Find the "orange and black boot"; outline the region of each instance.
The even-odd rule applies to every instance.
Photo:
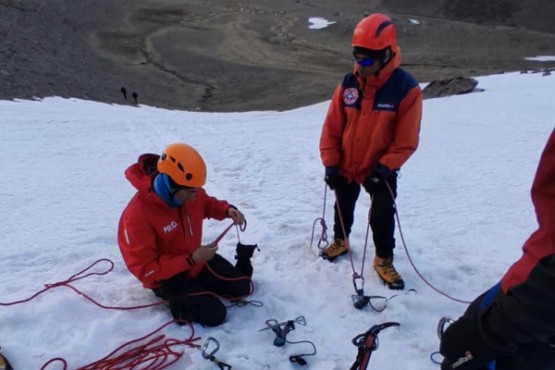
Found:
[[[330,246],[326,248],[322,251],[322,257],[326,260],[327,260],[331,262],[333,261],[338,257],[347,253],[348,252],[348,248],[344,240],[338,238],[334,238],[334,240]]]
[[[373,264],[376,271],[381,279],[390,289],[399,290],[404,289],[404,282],[400,275],[396,270],[393,264],[393,258],[381,258],[376,256]]]

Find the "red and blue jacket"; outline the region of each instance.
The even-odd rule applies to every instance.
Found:
[[[323,164],[327,167],[338,166],[340,175],[347,178],[349,182],[355,181],[360,184],[365,180],[379,163],[392,170],[398,170],[417,149],[422,115],[422,92],[416,80],[409,74],[400,68],[400,49],[395,46],[393,58],[377,75],[363,78],[354,73],[347,74],[342,83],[335,89],[323,126],[320,141],[320,151]]]

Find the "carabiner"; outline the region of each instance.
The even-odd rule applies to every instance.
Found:
[[[363,290],[364,284],[364,278],[356,273],[353,274],[353,280],[352,278],[354,288],[358,296],[364,296],[364,288]],[[359,279],[361,280],[360,285],[360,289],[357,285],[357,279]]]
[[[208,337],[202,348],[202,354],[203,358],[212,360],[214,358],[214,354],[219,350],[220,346],[219,342],[214,338],[212,337]],[[210,344],[211,341],[215,344],[215,348],[210,352],[208,354],[207,350]]]
[[[437,327],[437,335],[439,340],[441,340],[446,328],[446,324],[450,324],[454,323],[454,320],[447,316],[443,316],[439,321]]]

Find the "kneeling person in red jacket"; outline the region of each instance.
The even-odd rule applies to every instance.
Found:
[[[144,154],[124,172],[127,178],[138,190],[123,212],[119,223],[118,234],[118,244],[127,268],[147,288],[152,289],[157,296],[169,301],[172,316],[177,319],[209,326],[219,325],[225,320],[226,308],[217,296],[229,299],[238,299],[250,294],[252,269],[250,260],[253,250],[243,250],[248,246],[238,245],[237,256],[238,260],[235,266],[217,253],[218,245],[201,245],[203,220],[210,217],[219,220],[230,218],[238,225],[243,225],[245,221],[244,215],[228,202],[209,196],[202,187],[206,179],[206,166],[204,160],[195,149],[185,143],[175,143],[167,147],[162,155]]]

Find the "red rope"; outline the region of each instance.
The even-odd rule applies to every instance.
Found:
[[[232,222],[216,239],[212,244],[215,245],[217,245],[219,242],[235,224],[235,222]]]
[[[232,301],[239,301],[253,294],[255,290],[254,284],[251,278],[247,276],[231,277],[226,277],[221,275],[217,273],[207,264],[205,264],[205,268],[209,270],[214,276],[221,280],[226,281],[231,281],[248,280],[250,285],[249,293],[243,296],[237,297],[232,297],[222,296],[214,292],[210,291],[201,291],[192,293],[188,293],[188,297],[189,296],[212,295],[213,296],[220,299]]]
[[[249,280],[250,286],[250,290],[248,294],[240,297],[227,297],[219,295],[217,293],[210,291],[203,291],[191,293],[187,294],[190,296],[211,295],[220,299],[235,301],[241,300],[253,294],[255,289],[254,284],[251,278],[246,276],[234,277],[225,277],[216,273],[208,264],[205,264],[205,268],[206,268],[215,276],[221,280],[228,281]],[[218,236],[212,244],[216,246],[219,242],[235,224],[237,223],[233,222]],[[243,232],[246,226],[240,229]]]
[[[399,215],[399,209],[395,201],[394,195],[392,190],[387,182],[386,183],[387,187],[392,197],[395,209],[395,215],[399,231],[399,234],[405,251],[410,264],[416,273],[425,284],[438,293],[443,296],[456,302],[470,305],[471,301],[460,299],[452,296],[437,288],[431,283],[426,279],[416,266],[413,261],[404,238],[404,235],[402,231]]]
[[[103,305],[70,284],[81,279],[94,275],[105,275],[112,271],[114,267],[114,263],[108,259],[99,259],[83,270],[71,276],[66,280],[50,284],[44,284],[45,288],[39,291],[30,297],[21,300],[10,302],[0,302],[0,306],[9,306],[28,302],[45,292],[51,289],[64,286],[71,289],[75,292],[94,304],[102,308],[110,310],[128,310],[137,309],[155,306],[166,303],[163,301],[145,305],[126,307],[119,307]],[[85,273],[90,270],[96,265],[101,262],[107,262],[111,265],[105,272],[93,272]]]
[[[190,323],[186,323],[190,329],[191,333],[188,338],[183,340],[175,339],[166,339],[164,334],[149,338],[167,326],[177,321],[173,320],[168,322],[152,332],[140,338],[129,341],[123,344],[106,356],[99,360],[84,366],[78,368],[75,370],[123,370],[127,369],[158,370],[164,369],[175,363],[183,356],[184,352],[174,350],[173,347],[180,346],[185,346],[193,348],[200,349],[201,346],[195,343],[199,338],[194,338],[194,328]],[[63,366],[62,370],[67,370],[68,366],[66,359],[57,357],[50,360],[43,365],[40,370],[44,370],[51,364],[55,362],[61,362]],[[137,346],[124,351],[125,348],[136,344]],[[146,343],[137,344],[144,341]]]
[[[347,249],[350,261],[351,266],[353,273],[353,277],[356,278],[362,277],[362,275],[357,273],[356,270],[352,256],[352,252],[348,235],[347,235],[343,219],[338,196],[337,190],[336,189],[334,193],[335,195],[335,206],[337,210],[337,214],[338,214],[341,227],[343,234],[345,246],[347,247]],[[366,252],[366,246],[364,251]]]
[[[124,307],[108,306],[100,303],[81,291],[70,284],[71,283],[84,278],[94,275],[106,275],[114,269],[114,263],[108,259],[99,259],[83,270],[71,276],[66,280],[50,284],[44,284],[45,288],[39,291],[30,297],[24,299],[11,302],[0,302],[0,306],[9,306],[28,302],[40,295],[53,288],[64,286],[71,289],[75,292],[94,304],[99,307],[109,310],[130,310],[151,307],[167,303],[166,301],[161,301],[149,304],[136,306]],[[100,262],[107,262],[110,266],[106,271],[100,272],[87,272]],[[216,239],[213,243],[216,246],[235,224],[233,221]],[[211,272],[218,277],[224,280],[232,280],[220,276],[210,269]],[[251,280],[251,291],[248,295],[252,294],[254,287]],[[245,279],[241,277],[240,279]]]
[[[327,226],[325,220],[326,203],[327,197],[327,184],[324,184],[325,189],[324,190],[324,195],[323,206],[322,217],[316,218],[313,223],[312,230],[311,238],[309,248],[312,249],[313,241],[314,241],[316,224],[319,222],[322,229],[320,239],[318,242],[318,249],[323,250],[329,245],[327,231]]]
[[[162,370],[176,362],[182,357],[184,351],[178,352],[170,349],[175,346],[186,346],[199,349],[201,346],[194,343],[198,338],[194,338],[194,328],[190,323],[186,322],[191,330],[190,338],[184,340],[168,339],[160,343],[166,335],[159,335],[145,343],[120,354],[117,353],[128,346],[144,340],[177,320],[172,320],[145,336],[125,343],[103,358],[88,365],[76,369],[79,370],[128,370],[137,369],[139,365],[142,370]],[[99,259],[88,267],[62,281],[50,284],[44,284],[45,288],[27,298],[11,302],[0,302],[0,306],[9,306],[28,302],[45,292],[53,288],[63,286],[67,287],[96,305],[104,309],[123,310],[137,309],[155,306],[168,303],[163,301],[150,304],[128,307],[106,306],[96,301],[69,283],[94,275],[106,275],[114,269],[114,263],[108,259]],[[251,286],[250,293],[243,297],[232,298],[234,300],[240,300],[254,292],[254,285],[249,277],[226,278],[214,272],[207,264],[206,267],[219,279],[231,281],[248,279]],[[65,359],[57,357],[46,362],[39,370],[45,370],[51,363],[62,362],[63,370],[67,370],[68,365]],[[101,262],[108,262],[110,266],[105,272],[87,272]],[[232,222],[218,237],[214,242],[215,246],[236,223]],[[230,299],[211,292],[200,292],[189,295],[211,294],[224,299]]]
[[[66,280],[50,284],[44,284],[45,288],[39,291],[30,297],[24,299],[11,302],[0,302],[0,306],[9,306],[28,302],[40,295],[53,288],[64,286],[71,289],[78,294],[99,307],[109,310],[127,310],[138,309],[156,306],[167,303],[166,301],[162,301],[144,305],[125,307],[120,307],[103,305],[70,284],[71,283],[89,276],[96,275],[106,275],[114,269],[114,263],[108,259],[99,259],[83,270],[71,276]],[[93,272],[85,273],[101,262],[108,262],[110,266],[106,271],[100,272]],[[217,245],[219,242],[236,223],[232,222],[216,239],[212,244]],[[251,280],[251,292],[249,295],[255,290]],[[215,275],[225,280],[229,280],[216,274],[211,270]],[[241,229],[243,232],[246,226]]]
[[[370,235],[371,219],[372,209],[374,204],[374,200],[372,195],[370,195],[370,205],[368,213],[368,218],[366,230],[365,243],[363,251],[362,263],[361,264],[361,271],[359,276],[356,276],[356,271],[354,271],[354,275],[353,276],[362,278],[364,275],[364,269],[366,257],[367,253],[369,236]]]

